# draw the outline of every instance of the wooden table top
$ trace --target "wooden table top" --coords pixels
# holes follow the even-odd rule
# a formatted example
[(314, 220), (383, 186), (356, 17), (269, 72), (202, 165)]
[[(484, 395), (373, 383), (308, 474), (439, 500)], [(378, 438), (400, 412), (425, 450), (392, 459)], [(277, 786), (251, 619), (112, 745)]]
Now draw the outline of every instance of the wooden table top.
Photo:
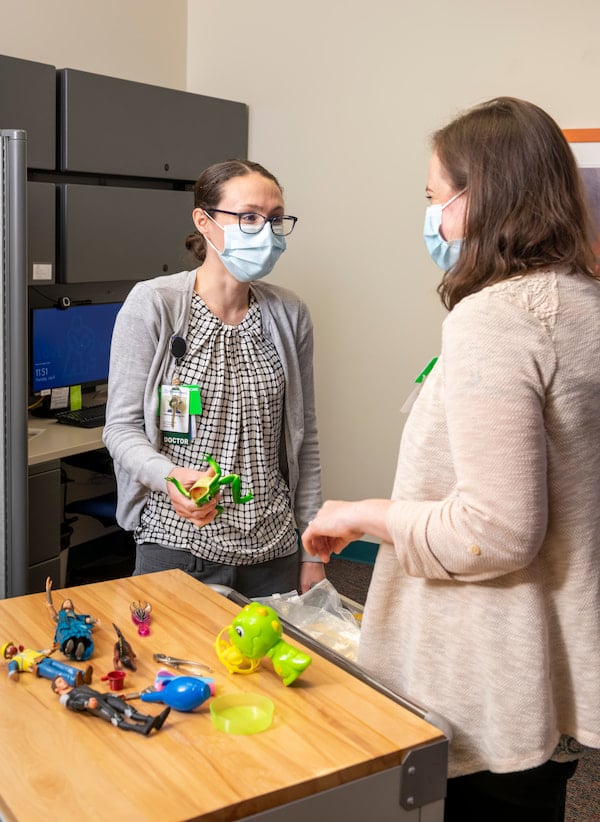
[[(217, 658), (213, 646), (216, 637), (241, 607), (180, 571), (169, 571), (53, 591), (56, 608), (68, 596), (73, 598), (75, 610), (101, 619), (94, 631), (93, 688), (107, 690), (100, 678), (113, 668), (112, 657), (116, 635), (111, 623), (116, 623), (137, 653), (137, 672), (126, 671), (125, 691), (136, 691), (152, 684), (160, 666), (152, 657), (153, 652), (200, 661), (212, 666), (217, 695), (242, 691), (264, 694), (276, 704), (272, 727), (258, 735), (229, 735), (212, 726), (208, 701), (189, 714), (172, 710), (162, 729), (149, 735), (125, 732), (96, 717), (66, 710), (52, 691), (50, 680), (22, 672), (16, 682), (0, 671), (0, 730), (3, 752), (0, 768), (0, 812), (6, 820), (74, 819), (173, 820), (235, 820), (401, 764), (406, 753), (415, 747), (444, 738), (439, 730), (309, 649), (314, 661), (292, 686), (285, 687), (267, 658), (252, 675), (229, 674)], [(55, 629), (45, 605), (45, 593), (0, 600), (0, 646), (9, 640), (33, 649), (50, 647)], [(142, 599), (152, 603), (151, 635), (141, 638), (130, 618), (129, 604)], [(130, 704), (147, 714), (158, 714), (165, 705), (134, 700)], [(303, 649), (300, 642), (290, 638), (290, 644)]]

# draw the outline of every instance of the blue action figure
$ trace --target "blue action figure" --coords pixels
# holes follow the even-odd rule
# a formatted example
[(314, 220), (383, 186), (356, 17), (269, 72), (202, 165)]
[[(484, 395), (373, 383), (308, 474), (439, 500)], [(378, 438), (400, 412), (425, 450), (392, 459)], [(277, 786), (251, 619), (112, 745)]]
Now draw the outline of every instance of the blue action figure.
[(54, 641), (66, 657), (78, 660), (86, 660), (92, 655), (94, 648), (92, 633), (93, 626), (100, 621), (86, 614), (76, 614), (72, 600), (68, 598), (64, 600), (58, 613), (53, 604), (51, 591), (52, 581), (49, 576), (46, 581), (46, 603), (56, 627)]
[(71, 686), (91, 683), (93, 669), (91, 665), (84, 671), (61, 661), (53, 659), (49, 656), (55, 652), (56, 648), (41, 650), (26, 649), (21, 645), (17, 646), (12, 642), (7, 642), (0, 649), (0, 655), (8, 661), (8, 677), (13, 680), (18, 680), (20, 672), (30, 672), (42, 677), (53, 679), (60, 674)]

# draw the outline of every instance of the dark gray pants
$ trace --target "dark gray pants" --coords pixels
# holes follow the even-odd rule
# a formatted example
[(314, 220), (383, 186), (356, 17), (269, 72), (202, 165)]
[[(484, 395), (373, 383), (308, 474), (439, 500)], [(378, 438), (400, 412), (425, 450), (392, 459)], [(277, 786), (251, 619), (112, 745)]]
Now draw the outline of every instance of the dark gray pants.
[(136, 548), (136, 561), (133, 575), (152, 573), (165, 570), (180, 569), (206, 584), (216, 584), (226, 586), (249, 598), (270, 596), (275, 593), (285, 593), (299, 589), (300, 553), (296, 551), (288, 556), (252, 565), (233, 566), (204, 560), (186, 551), (174, 549), (152, 543), (139, 543)]

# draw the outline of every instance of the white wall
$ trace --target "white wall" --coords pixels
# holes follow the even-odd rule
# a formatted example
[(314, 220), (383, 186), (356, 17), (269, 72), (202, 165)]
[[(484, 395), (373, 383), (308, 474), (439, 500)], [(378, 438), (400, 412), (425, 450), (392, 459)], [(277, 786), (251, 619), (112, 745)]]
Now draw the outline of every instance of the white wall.
[(97, 2), (88, 0), (0, 0), (0, 54), (51, 64), (59, 68), (70, 68), (179, 89), (186, 89), (186, 68), (187, 0), (101, 0)]
[(314, 0), (217, 3), (205, 0), (23, 0), (0, 0), (0, 53), (155, 84), (244, 101), (250, 105), (250, 157), (267, 165), (281, 178), (290, 212), (301, 220), (272, 279), (295, 288), (309, 302), (315, 323), (317, 384), (325, 495), (338, 497), (387, 496), (391, 486), (402, 423), (399, 408), (420, 368), (437, 352), (442, 311), (435, 290), (440, 274), (427, 257), (421, 237), (428, 134), (464, 107), (502, 93), (529, 98), (546, 108), (564, 127), (600, 127), (600, 102), (595, 94), (600, 73), (600, 3), (596, 0), (487, 0), (430, 0), (426, 3), (404, 0)]
[(565, 127), (600, 127), (600, 102), (598, 98), (600, 9), (599, 0), (487, 0), (428, 0), (302, 0), (293, 4), (263, 0), (253, 5), (189, 1), (188, 89), (245, 101), (250, 105), (250, 157), (267, 165), (279, 176), (286, 192), (286, 206), (301, 219), (272, 278), (297, 290), (310, 304), (315, 325), (318, 405), (325, 495), (334, 497), (389, 496), (403, 419), (398, 410), (416, 375), (438, 349), (442, 311), (435, 291), (440, 274), (427, 257), (422, 238), (428, 134), (463, 108), (500, 94), (529, 98), (548, 110)]

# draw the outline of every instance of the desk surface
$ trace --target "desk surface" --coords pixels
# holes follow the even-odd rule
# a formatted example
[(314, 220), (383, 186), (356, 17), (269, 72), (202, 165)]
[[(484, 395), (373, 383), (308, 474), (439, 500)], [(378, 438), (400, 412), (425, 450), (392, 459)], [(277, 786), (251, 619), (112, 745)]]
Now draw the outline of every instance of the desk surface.
[[(266, 694), (275, 704), (274, 724), (265, 732), (251, 736), (230, 736), (213, 727), (207, 702), (191, 713), (171, 712), (163, 728), (147, 737), (117, 729), (97, 717), (74, 713), (61, 706), (48, 681), (25, 672), (13, 682), (0, 670), (0, 734), (4, 749), (0, 783), (0, 810), (8, 820), (71, 819), (129, 819), (167, 822), (192, 819), (217, 821), (238, 819), (400, 765), (406, 753), (419, 746), (444, 738), (439, 730), (313, 652), (313, 662), (293, 685), (285, 687), (267, 659), (252, 675), (228, 674), (216, 657), (213, 646), (216, 636), (239, 610), (239, 606), (178, 570), (92, 584), (53, 593), (57, 608), (65, 596), (72, 596), (76, 610), (102, 619), (95, 630), (94, 675), (91, 687), (106, 691), (100, 678), (113, 668), (114, 620), (137, 653), (138, 671), (127, 672), (126, 689), (134, 692), (152, 683), (159, 667), (151, 655), (157, 652), (205, 662), (213, 668), (217, 694), (245, 691)], [(44, 603), (44, 593), (0, 601), (1, 643), (10, 640), (31, 648), (49, 647), (54, 628)], [(153, 607), (150, 636), (140, 638), (130, 618), (129, 603), (135, 600), (149, 600)], [(131, 702), (145, 713), (160, 713), (162, 703)]]
[(30, 418), (28, 425), (29, 432), (28, 445), (28, 465), (34, 465), (96, 449), (103, 447), (102, 437), (103, 427), (89, 428), (83, 428), (57, 423), (55, 419)]

